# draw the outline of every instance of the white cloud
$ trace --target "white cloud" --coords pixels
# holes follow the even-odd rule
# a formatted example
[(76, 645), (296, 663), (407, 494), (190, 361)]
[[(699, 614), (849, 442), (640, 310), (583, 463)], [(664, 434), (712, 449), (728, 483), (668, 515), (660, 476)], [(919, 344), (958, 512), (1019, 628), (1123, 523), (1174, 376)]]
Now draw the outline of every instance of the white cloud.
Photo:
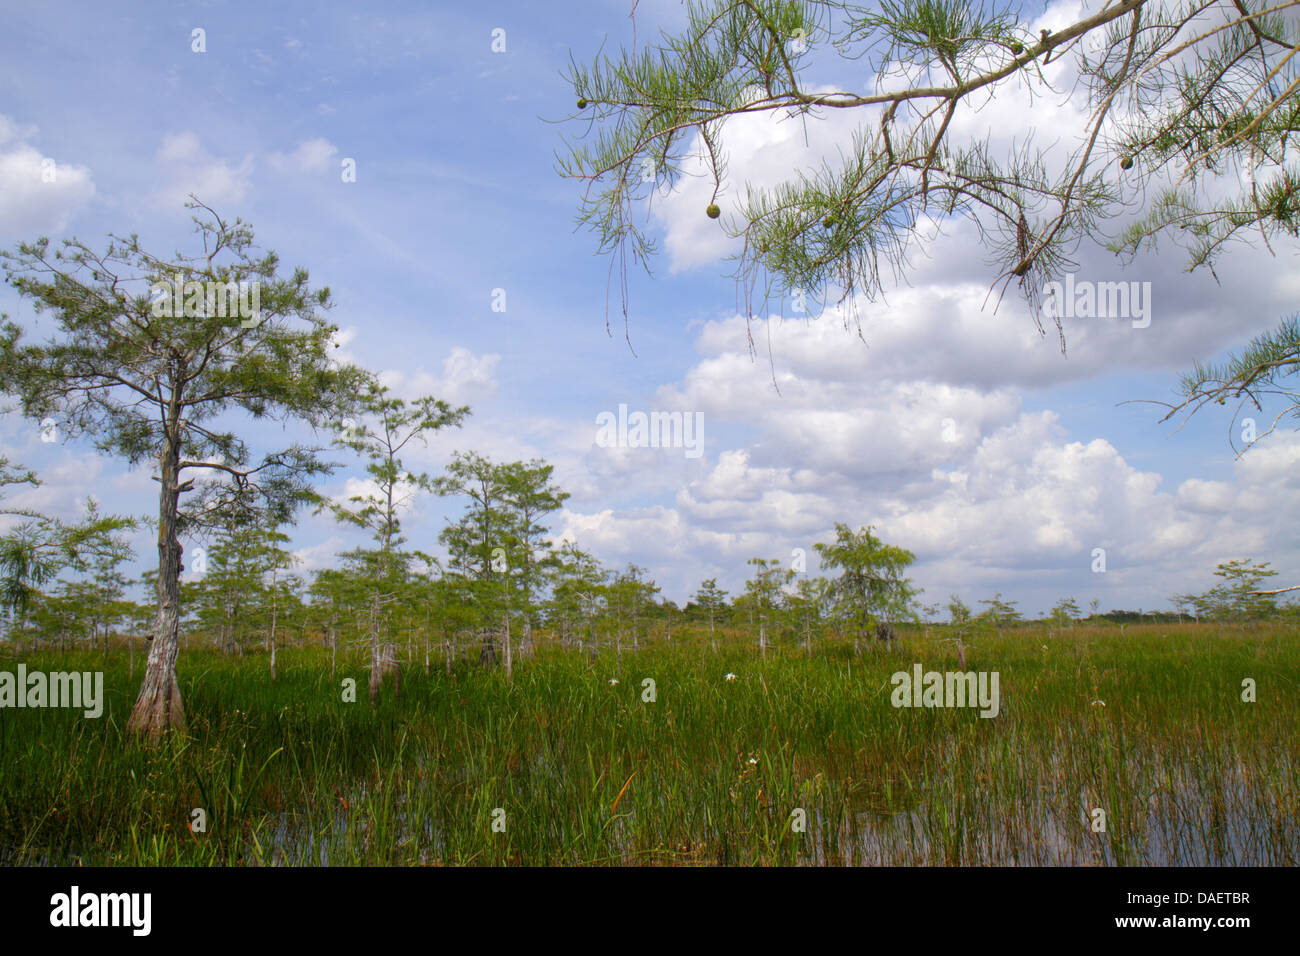
[(40, 234), (61, 233), (73, 217), (96, 193), (89, 167), (45, 156), (30, 142), (38, 132), (36, 127), (20, 125), (10, 117), (0, 114), (0, 234), (28, 240)]
[[(671, 471), (642, 449), (603, 449), (600, 459), (588, 458), (587, 514), (570, 502), (563, 531), (607, 561), (650, 560), (660, 583), (680, 595), (717, 569), (733, 589), (741, 584), (749, 556), (780, 557), (832, 537), (835, 522), (874, 526), (883, 538), (917, 553), (917, 581), (940, 595), (982, 589), (982, 597), (1013, 579), (1029, 611), (1069, 593), (1099, 597), (1107, 607), (1162, 606), (1174, 592), (1200, 589), (1222, 555), (1245, 553), (1282, 562), (1300, 557), (1300, 549), (1276, 516), (1300, 512), (1300, 434), (1270, 435), (1236, 463), (1232, 481), (1184, 480), (1174, 492), (1162, 490), (1162, 474), (1137, 468), (1103, 437), (1070, 440), (1052, 411), (1025, 412), (1018, 390), (998, 384), (1008, 379), (1052, 380), (994, 328), (992, 346), (958, 326), (945, 336), (935, 327), (913, 339), (889, 310), (867, 349), (832, 322), (773, 324), (779, 394), (764, 356), (750, 357), (743, 317), (706, 323), (696, 343), (702, 357), (677, 383), (660, 388), (655, 405), (704, 412), (710, 441), (694, 472)], [(668, 491), (672, 504), (638, 509), (605, 506), (628, 489)], [(943, 307), (902, 297), (891, 306), (921, 323)], [(1095, 548), (1106, 549), (1106, 574), (1093, 574)], [(766, 343), (769, 323), (755, 321), (754, 339)], [(926, 340), (945, 340), (945, 348), (923, 348)], [(1098, 362), (1088, 378), (1106, 370)]]
[(268, 164), (276, 171), (302, 173), (321, 172), (330, 168), (333, 158), (340, 150), (324, 138), (314, 138), (304, 141), (291, 153), (272, 152), (268, 157)]
[[(381, 507), (385, 505), (385, 497), (378, 482), (369, 478), (347, 477), (341, 492), (330, 497), (334, 503), (355, 512), (371, 504)], [(411, 484), (400, 481), (395, 484), (393, 492), (396, 513), (400, 517), (412, 514), (415, 510), (420, 492)]]
[(438, 381), (438, 387), (447, 401), (462, 402), (472, 399), (488, 397), (496, 392), (497, 386), (494, 371), (500, 359), (498, 354), (475, 355), (468, 349), (456, 346), (444, 361), (441, 377)]
[(1236, 496), (1236, 490), (1230, 483), (1219, 481), (1207, 481), (1199, 479), (1189, 479), (1180, 485), (1177, 492), (1177, 500), (1180, 507), (1191, 512), (1209, 514), (1224, 514), (1230, 510)]
[(333, 536), (315, 545), (301, 548), (291, 552), (295, 560), (295, 572), (307, 574), (336, 565), (337, 555), (345, 546), (343, 539), (337, 536)]
[(252, 154), (246, 154), (238, 164), (214, 156), (203, 147), (197, 134), (192, 131), (165, 134), (156, 154), (156, 162), (169, 182), (155, 193), (155, 201), (171, 209), (183, 204), (191, 192), (206, 204), (242, 202), (249, 188), (253, 166)]
[(496, 393), (498, 386), (494, 373), (501, 356), (494, 353), (477, 355), (462, 346), (454, 346), (443, 362), (440, 375), (433, 375), (421, 367), (410, 373), (397, 370), (386, 370), (380, 373), (379, 379), (382, 384), (403, 398), (412, 399), (426, 395), (431, 395), (452, 404), (464, 404), (489, 398)]

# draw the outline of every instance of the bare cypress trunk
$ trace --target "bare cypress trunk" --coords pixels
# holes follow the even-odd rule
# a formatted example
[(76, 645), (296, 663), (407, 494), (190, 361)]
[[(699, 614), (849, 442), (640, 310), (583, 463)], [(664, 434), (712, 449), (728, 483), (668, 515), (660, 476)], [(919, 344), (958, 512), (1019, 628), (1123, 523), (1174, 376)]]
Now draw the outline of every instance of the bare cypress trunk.
[(270, 677), (273, 682), (277, 679), (276, 662), (276, 641), (277, 605), (273, 596), (273, 612), (269, 638), (270, 648)]
[(184, 730), (185, 718), (176, 672), (176, 664), (179, 648), (179, 576), (182, 569), (180, 544), (176, 536), (179, 496), (181, 489), (178, 472), (179, 456), (178, 426), (174, 420), (168, 423), (168, 438), (162, 461), (158, 536), (159, 568), (157, 591), (159, 604), (142, 686), (127, 726), (128, 731), (154, 742), (168, 729)]
[(170, 589), (165, 581), (159, 587), (161, 604), (157, 616), (140, 693), (128, 724), (128, 730), (155, 742), (167, 729), (183, 729), (185, 724), (183, 707), (176, 676), (176, 661), (179, 649), (178, 589), (173, 578)]
[(504, 646), (505, 668), (506, 679), (509, 683), (512, 679), (512, 654), (511, 633), (509, 615), (507, 614), (505, 619), (504, 630)]
[(385, 677), (388, 673), (392, 673), (394, 678), (394, 699), (400, 698), (401, 682), (401, 669), (396, 645), (390, 642), (385, 642), (382, 646), (382, 673)]
[(523, 623), (521, 640), (519, 650), (520, 657), (527, 657), (532, 655), (533, 648), (531, 618), (530, 615), (526, 615)]
[(372, 705), (377, 704), (380, 698), (383, 670), (383, 663), (381, 653), (379, 637), (379, 596), (377, 590), (372, 598), (370, 629), (371, 645), (371, 658), (369, 688), (369, 700)]

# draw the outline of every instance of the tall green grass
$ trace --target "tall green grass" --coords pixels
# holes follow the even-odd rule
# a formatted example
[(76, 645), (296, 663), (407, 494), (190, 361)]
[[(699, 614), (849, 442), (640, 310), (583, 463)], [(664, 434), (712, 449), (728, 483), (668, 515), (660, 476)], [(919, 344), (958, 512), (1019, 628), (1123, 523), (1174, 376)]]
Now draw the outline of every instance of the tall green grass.
[[(765, 661), (737, 639), (715, 656), (704, 643), (677, 640), (625, 654), (619, 683), (612, 653), (594, 664), (546, 646), (516, 667), (513, 685), (498, 668), (405, 666), (401, 698), (369, 707), (359, 659), (330, 679), (328, 650), (282, 649), (275, 683), (259, 658), (228, 658), (199, 648), (181, 655), (181, 684), (189, 719), (188, 735), (155, 750), (138, 747), (123, 732), (135, 693), (123, 653), (47, 653), (24, 658), (30, 670), (104, 670), (108, 701), (98, 721), (69, 710), (0, 710), (0, 861), (12, 864), (308, 865), (509, 864), (1048, 864), (1294, 865), (1300, 857), (1300, 641), (1282, 626), (1229, 630), (1191, 626), (1075, 629), (1060, 634), (1030, 627), (982, 638), (967, 654), (967, 668), (1000, 673), (1001, 714), (984, 720), (975, 709), (894, 709), (889, 675), (919, 662), (928, 670), (957, 670), (953, 646), (915, 635), (855, 658), (849, 645), (823, 642), (809, 660), (799, 646), (771, 648)], [(342, 678), (357, 680), (359, 703), (342, 702)], [(1241, 702), (1241, 681), (1257, 681), (1258, 702)], [(188, 829), (194, 807), (206, 811), (206, 833)], [(655, 680), (656, 701), (642, 701), (644, 678)], [(1106, 812), (1105, 832), (1092, 829), (1094, 807)], [(791, 824), (797, 807), (808, 821), (803, 833)]]

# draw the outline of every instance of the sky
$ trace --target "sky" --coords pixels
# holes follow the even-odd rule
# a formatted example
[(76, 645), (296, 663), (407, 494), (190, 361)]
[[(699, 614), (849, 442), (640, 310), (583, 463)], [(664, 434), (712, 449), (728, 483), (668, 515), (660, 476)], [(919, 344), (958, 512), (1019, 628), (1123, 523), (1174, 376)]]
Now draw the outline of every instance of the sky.
[[(861, 331), (830, 314), (797, 313), (790, 298), (747, 317), (727, 257), (737, 247), (723, 229), (749, 184), (768, 187), (835, 154), (873, 114), (843, 110), (802, 123), (763, 115), (731, 122), (722, 137), (730, 168), (719, 221), (703, 214), (713, 191), (701, 165), (638, 212), (661, 249), (650, 276), (632, 271), (627, 338), (608, 259), (575, 220), (583, 184), (559, 175), (556, 158), (590, 131), (566, 76), (568, 66), (681, 27), (684, 9), (671, 1), (622, 0), (567, 3), (0, 3), (0, 249), (42, 236), (103, 246), (108, 234), (139, 234), (145, 249), (194, 251), (187, 194), (254, 225), (257, 243), (333, 292), (341, 355), (374, 370), (401, 397), (429, 394), (472, 409), (463, 426), (436, 434), (406, 462), (436, 475), (458, 449), (500, 460), (545, 459), (570, 497), (550, 523), (554, 538), (575, 541), (612, 568), (637, 563), (680, 605), (706, 577), (737, 594), (756, 556), (817, 565), (813, 543), (832, 540), (839, 521), (915, 553), (911, 576), (930, 604), (958, 596), (971, 605), (998, 592), (1034, 616), (1069, 595), (1082, 607), (1168, 609), (1171, 594), (1208, 590), (1216, 563), (1240, 557), (1272, 562), (1282, 584), (1300, 583), (1300, 437), (1288, 422), (1241, 457), (1232, 408), (1210, 407), (1177, 429), (1151, 401), (1169, 401), (1192, 362), (1220, 358), (1294, 311), (1300, 281), (1295, 244), (1233, 247), (1210, 275), (1169, 242), (1124, 263), (1093, 240), (1076, 250), (1077, 280), (1149, 283), (1149, 323), (1119, 317), (1066, 319), (1067, 352), (1037, 332), (1029, 304), (1011, 292), (994, 308), (993, 270), (971, 222), (928, 220), (910, 253), (910, 273), (856, 308)], [(91, 496), (108, 512), (154, 515), (157, 484), (81, 440), (42, 441), (41, 427), (9, 409), (0, 419), (0, 453), (40, 473), (42, 487), (9, 494), (5, 504), (73, 518)], [(991, 148), (1076, 146), (1082, 114), (1065, 93), (1034, 96), (1015, 86), (955, 118), (954, 137), (990, 137)], [(628, 411), (679, 411), (703, 422), (700, 450), (599, 445), (598, 417)], [(291, 532), (300, 572), (328, 566), (362, 539), (325, 516), (302, 514)], [(423, 496), (403, 516), (411, 546), (444, 555), (436, 537), (463, 502)], [(873, 87), (867, 66), (814, 56), (810, 85)], [(1027, 26), (1060, 25), (1090, 7), (1059, 2), (1022, 8)], [(322, 488), (336, 498), (365, 491), (363, 466), (348, 457)], [(0, 286), (0, 311), (39, 334), (31, 305)], [(304, 436), (276, 425), (251, 429), (265, 448)], [(142, 570), (157, 556), (147, 528), (133, 538)], [(1262, 433), (1280, 407), (1253, 414)]]

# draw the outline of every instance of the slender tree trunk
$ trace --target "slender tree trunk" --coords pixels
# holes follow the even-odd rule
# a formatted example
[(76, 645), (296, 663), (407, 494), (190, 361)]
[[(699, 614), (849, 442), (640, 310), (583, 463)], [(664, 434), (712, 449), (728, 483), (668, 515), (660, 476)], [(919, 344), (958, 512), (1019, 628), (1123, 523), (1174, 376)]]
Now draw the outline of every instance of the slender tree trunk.
[(158, 536), (159, 570), (157, 590), (159, 604), (142, 686), (127, 726), (128, 731), (155, 743), (169, 729), (183, 730), (186, 721), (177, 679), (176, 664), (179, 648), (179, 576), (182, 568), (180, 544), (176, 536), (180, 486), (178, 470), (179, 461), (178, 410), (173, 403), (173, 421), (168, 423), (169, 434), (162, 462)]
[(383, 672), (383, 663), (380, 645), (379, 632), (379, 595), (377, 590), (372, 598), (370, 627), (371, 647), (371, 661), (369, 685), (369, 700), (372, 705), (378, 704), (380, 697)]
[(394, 681), (394, 699), (400, 698), (401, 686), (401, 664), (398, 658), (397, 645), (391, 642), (384, 645), (383, 659), (385, 675), (391, 671)]
[(512, 681), (512, 655), (511, 632), (509, 616), (507, 613), (505, 620), (504, 629), (504, 649), (505, 671), (507, 682)]
[(272, 619), (269, 636), (270, 652), (270, 677), (273, 682), (277, 679), (276, 660), (276, 632), (277, 614), (278, 610), (276, 601), (273, 596), (272, 605)]

